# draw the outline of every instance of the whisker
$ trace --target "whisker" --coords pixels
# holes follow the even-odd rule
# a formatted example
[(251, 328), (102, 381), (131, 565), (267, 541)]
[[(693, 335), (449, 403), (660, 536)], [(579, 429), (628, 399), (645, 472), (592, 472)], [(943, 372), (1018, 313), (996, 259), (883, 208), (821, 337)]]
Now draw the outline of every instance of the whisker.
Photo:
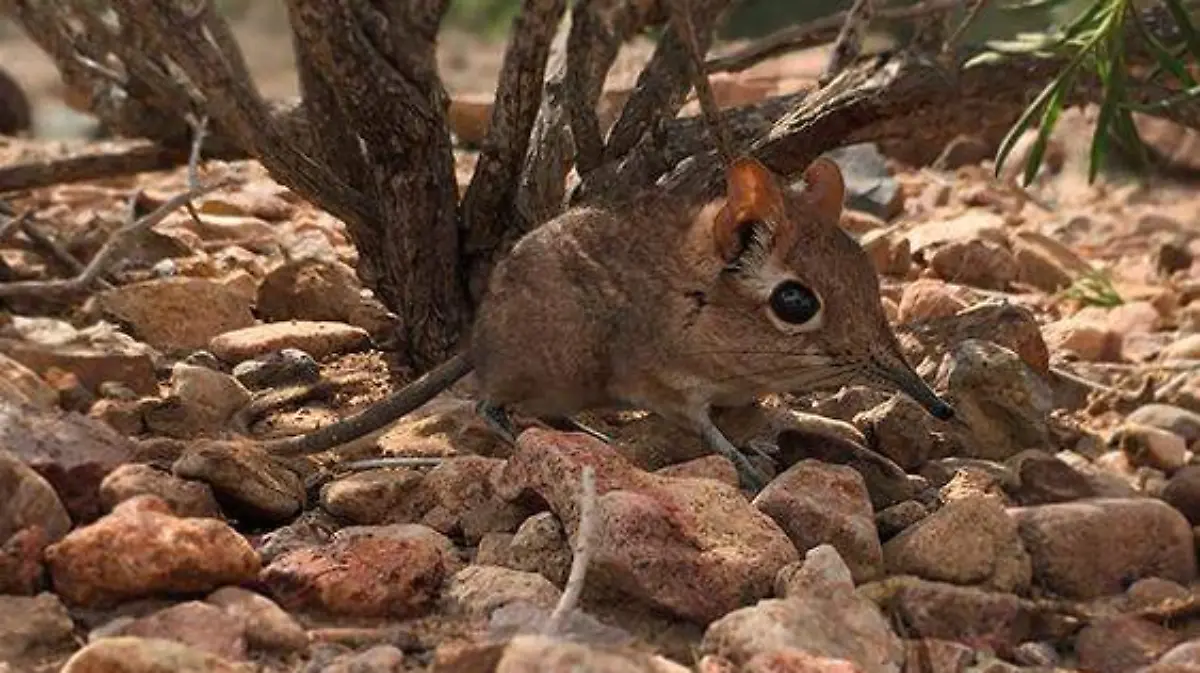
[[(787, 357), (792, 356), (803, 356), (810, 357), (818, 355), (829, 358), (832, 363), (839, 364), (850, 360), (843, 359), (849, 357), (842, 354), (823, 352), (809, 352), (793, 349), (763, 349), (741, 348), (716, 348), (712, 349), (705, 349), (682, 351), (678, 352), (683, 356), (706, 355), (775, 355)], [(855, 361), (862, 358), (854, 357)]]
[(774, 367), (748, 371), (722, 377), (709, 378), (706, 382), (687, 387), (684, 390), (692, 390), (709, 385), (741, 380), (774, 373), (779, 374), (778, 378), (786, 378), (788, 374), (812, 370), (818, 378), (800, 382), (800, 385), (807, 387), (840, 377), (852, 375), (858, 372), (862, 368), (863, 362), (855, 362), (846, 364), (816, 367), (808, 366)]

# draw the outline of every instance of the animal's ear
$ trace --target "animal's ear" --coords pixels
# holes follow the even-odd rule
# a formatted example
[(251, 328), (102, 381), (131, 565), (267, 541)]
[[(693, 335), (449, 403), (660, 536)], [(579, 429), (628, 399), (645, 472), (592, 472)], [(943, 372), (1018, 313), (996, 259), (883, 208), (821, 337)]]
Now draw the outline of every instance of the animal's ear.
[(828, 222), (838, 222), (842, 211), (845, 195), (845, 183), (841, 170), (833, 160), (822, 157), (815, 160), (808, 166), (803, 175), (805, 186), (803, 194), (805, 199), (814, 205), (819, 215)]
[(726, 171), (727, 190), (724, 207), (719, 211), (714, 221), (714, 237), (719, 254), (729, 263), (738, 257), (752, 237), (769, 235), (772, 227), (782, 218), (784, 210), (782, 191), (776, 178), (769, 169), (751, 157), (742, 157), (735, 160)]

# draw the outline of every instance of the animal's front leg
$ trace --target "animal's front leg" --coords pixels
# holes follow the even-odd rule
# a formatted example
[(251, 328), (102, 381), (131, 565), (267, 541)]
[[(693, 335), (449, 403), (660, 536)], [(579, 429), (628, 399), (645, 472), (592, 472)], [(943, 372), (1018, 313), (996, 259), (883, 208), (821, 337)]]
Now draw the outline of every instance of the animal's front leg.
[(724, 456), (733, 462), (739, 476), (739, 480), (744, 488), (756, 492), (762, 490), (768, 482), (767, 477), (753, 465), (745, 455), (719, 430), (706, 411), (695, 415), (690, 419), (692, 424), (700, 431), (703, 443), (709, 450)]
[(516, 442), (516, 430), (506, 409), (502, 406), (495, 405), (482, 399), (476, 405), (476, 411), (485, 421), (488, 427), (504, 441), (510, 445), (515, 446)]

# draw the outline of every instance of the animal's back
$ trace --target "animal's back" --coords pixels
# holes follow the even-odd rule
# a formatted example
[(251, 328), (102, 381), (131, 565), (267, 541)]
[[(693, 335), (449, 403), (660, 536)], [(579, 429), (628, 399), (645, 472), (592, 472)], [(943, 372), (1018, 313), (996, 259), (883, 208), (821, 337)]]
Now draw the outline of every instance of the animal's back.
[(612, 268), (590, 235), (596, 229), (612, 228), (614, 217), (607, 211), (588, 209), (567, 212), (524, 236), (495, 268), (479, 308), (471, 336), (472, 357), (483, 397), (492, 404), (515, 406), (526, 413), (543, 416), (567, 415), (584, 408), (607, 404), (610, 333), (627, 298), (625, 290), (614, 280)]

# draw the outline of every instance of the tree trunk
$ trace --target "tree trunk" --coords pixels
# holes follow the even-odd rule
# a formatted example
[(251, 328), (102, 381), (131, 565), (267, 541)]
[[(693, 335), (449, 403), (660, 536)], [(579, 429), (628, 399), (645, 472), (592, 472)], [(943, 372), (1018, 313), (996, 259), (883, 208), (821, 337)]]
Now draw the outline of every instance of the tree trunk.
[(459, 254), (458, 200), (452, 146), (445, 117), (449, 99), (436, 70), (436, 36), (449, 0), (362, 3), (321, 0), (288, 0), (288, 12), (294, 34), (305, 118), (309, 121), (316, 158), (369, 198), (374, 207), (371, 217), (348, 217), (345, 222), (360, 254), (360, 276), (400, 318), (401, 342), (407, 344), (415, 364), (423, 370), (451, 355), (469, 315)]

